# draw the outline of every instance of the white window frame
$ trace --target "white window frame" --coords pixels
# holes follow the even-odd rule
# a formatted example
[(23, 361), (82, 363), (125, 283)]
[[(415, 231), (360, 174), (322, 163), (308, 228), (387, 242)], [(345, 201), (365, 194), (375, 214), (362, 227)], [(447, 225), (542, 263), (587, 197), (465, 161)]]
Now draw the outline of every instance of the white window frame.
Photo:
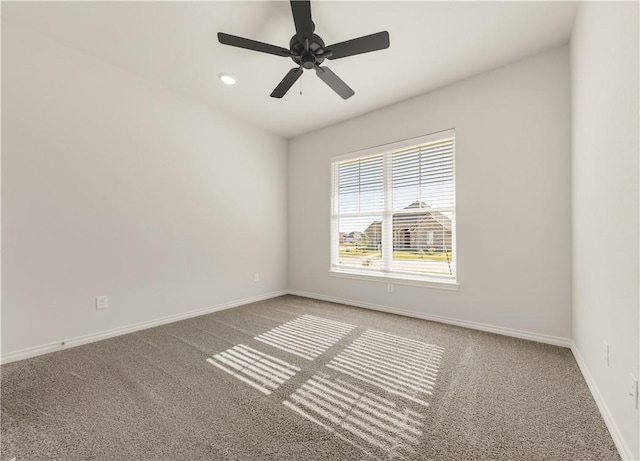
[[(331, 176), (332, 186), (331, 193), (330, 246), (331, 256), (329, 272), (331, 276), (388, 283), (428, 287), (449, 290), (458, 290), (459, 283), (456, 227), (457, 223), (456, 208), (456, 180), (455, 165), (457, 156), (456, 151), (455, 129), (450, 129), (427, 135), (373, 147), (337, 156), (331, 157)], [(452, 240), (451, 244), (453, 257), (455, 264), (455, 279), (441, 278), (434, 274), (427, 275), (392, 272), (390, 267), (393, 254), (393, 246), (392, 223), (393, 215), (403, 213), (392, 209), (392, 196), (390, 184), (391, 178), (391, 154), (418, 145), (431, 143), (446, 138), (453, 138), (453, 206), (449, 211), (453, 213), (452, 228)], [(338, 192), (337, 167), (338, 163), (354, 159), (383, 155), (384, 167), (384, 205), (382, 225), (383, 242), (388, 242), (382, 245), (383, 253), (382, 257), (383, 265), (382, 270), (370, 270), (338, 265), (339, 255), (339, 241), (338, 222), (340, 217), (345, 215), (338, 215)], [(408, 210), (407, 213), (415, 213), (415, 210)]]

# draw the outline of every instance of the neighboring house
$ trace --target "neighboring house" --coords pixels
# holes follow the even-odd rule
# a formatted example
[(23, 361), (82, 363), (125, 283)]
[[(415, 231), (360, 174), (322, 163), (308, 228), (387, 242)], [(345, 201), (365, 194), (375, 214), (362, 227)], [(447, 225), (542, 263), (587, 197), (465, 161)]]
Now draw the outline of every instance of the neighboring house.
[(340, 242), (343, 243), (360, 243), (363, 239), (363, 233), (358, 231), (352, 231), (354, 232), (346, 233), (340, 233)]
[[(449, 218), (438, 211), (430, 210), (428, 205), (422, 202), (415, 202), (404, 209), (419, 209), (416, 213), (397, 215), (393, 217), (393, 251), (425, 251), (442, 252), (451, 251), (452, 239), (452, 224)], [(372, 249), (378, 249), (381, 242), (381, 221), (373, 221), (364, 232), (367, 245)]]
[(382, 225), (381, 221), (373, 221), (367, 228), (364, 232), (365, 237), (365, 241), (367, 245), (367, 248), (371, 249), (376, 250), (381, 248), (382, 240)]

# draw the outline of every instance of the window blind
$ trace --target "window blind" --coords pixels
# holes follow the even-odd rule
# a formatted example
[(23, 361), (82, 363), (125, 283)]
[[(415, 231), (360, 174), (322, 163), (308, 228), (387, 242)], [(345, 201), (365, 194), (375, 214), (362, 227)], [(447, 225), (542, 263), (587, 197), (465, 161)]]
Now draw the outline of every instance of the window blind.
[(339, 213), (368, 212), (382, 211), (384, 207), (383, 156), (379, 155), (372, 157), (348, 161), (338, 164), (338, 183)]
[(332, 269), (400, 277), (456, 281), (455, 234), (455, 200), (454, 135), (452, 131), (431, 135), (394, 149), (380, 148), (381, 153), (333, 162), (332, 261)]

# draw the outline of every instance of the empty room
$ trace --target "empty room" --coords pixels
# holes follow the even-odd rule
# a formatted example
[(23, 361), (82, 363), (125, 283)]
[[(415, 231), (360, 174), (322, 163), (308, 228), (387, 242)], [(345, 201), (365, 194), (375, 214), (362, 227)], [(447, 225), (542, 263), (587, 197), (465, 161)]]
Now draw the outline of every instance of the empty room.
[(78, 460), (141, 461), (204, 460), (640, 460), (638, 381), (640, 374), (640, 4), (636, 1), (552, 2), (296, 1), (1, 2), (1, 428), (0, 461)]

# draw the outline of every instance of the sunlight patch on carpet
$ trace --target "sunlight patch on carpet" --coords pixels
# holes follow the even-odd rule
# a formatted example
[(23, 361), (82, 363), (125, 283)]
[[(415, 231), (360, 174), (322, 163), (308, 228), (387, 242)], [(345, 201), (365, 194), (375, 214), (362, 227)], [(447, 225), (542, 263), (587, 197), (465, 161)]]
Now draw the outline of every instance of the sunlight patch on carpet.
[(304, 315), (285, 323), (254, 338), (254, 339), (284, 351), (309, 360), (313, 360), (324, 352), (354, 329), (357, 326), (310, 315)]
[(389, 393), (402, 397), (425, 406), (429, 405), (424, 399), (431, 394), (437, 377), (444, 348), (374, 330), (368, 329), (329, 363), (327, 367), (364, 382), (378, 387)]
[(390, 400), (351, 384), (341, 378), (332, 378), (328, 375), (316, 374), (292, 394), (283, 404), (300, 415), (324, 428), (368, 453), (387, 456), (392, 453), (403, 456), (413, 453), (421, 435), (425, 416), (411, 409), (406, 405)]
[(240, 344), (207, 359), (207, 362), (235, 377), (265, 394), (269, 395), (274, 390), (278, 388), (301, 370), (299, 368), (284, 361), (244, 345)]

